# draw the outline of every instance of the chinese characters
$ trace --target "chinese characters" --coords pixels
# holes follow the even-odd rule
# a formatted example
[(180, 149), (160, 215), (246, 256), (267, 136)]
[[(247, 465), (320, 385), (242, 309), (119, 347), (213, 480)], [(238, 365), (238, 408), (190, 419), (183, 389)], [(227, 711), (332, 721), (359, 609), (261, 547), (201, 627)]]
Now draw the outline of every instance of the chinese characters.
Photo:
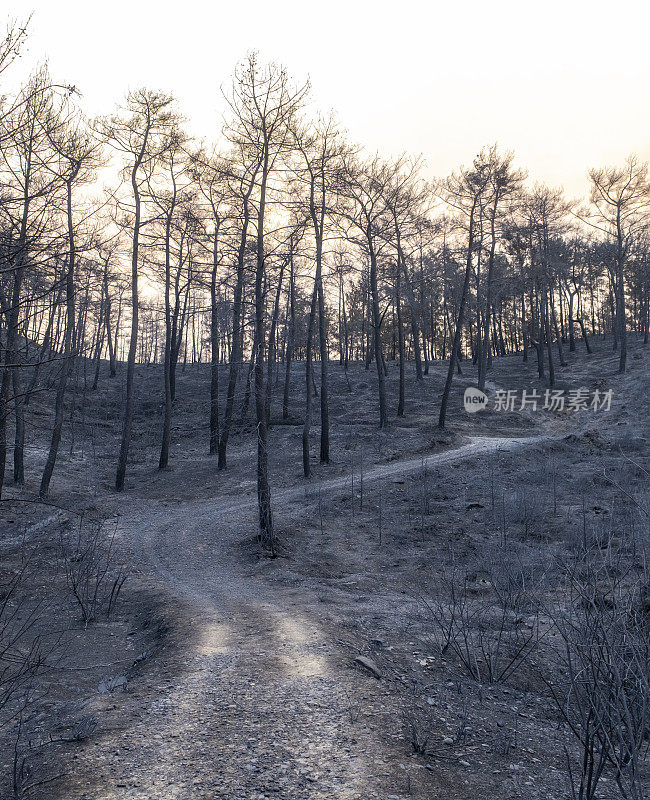
[(533, 411), (544, 410), (555, 412), (571, 412), (587, 410), (598, 411), (610, 411), (612, 399), (612, 390), (602, 391), (598, 390), (590, 391), (584, 388), (565, 390), (559, 389), (546, 389), (543, 393), (535, 389), (518, 391), (514, 390), (496, 390), (493, 407), (495, 411), (515, 412), (529, 410)]

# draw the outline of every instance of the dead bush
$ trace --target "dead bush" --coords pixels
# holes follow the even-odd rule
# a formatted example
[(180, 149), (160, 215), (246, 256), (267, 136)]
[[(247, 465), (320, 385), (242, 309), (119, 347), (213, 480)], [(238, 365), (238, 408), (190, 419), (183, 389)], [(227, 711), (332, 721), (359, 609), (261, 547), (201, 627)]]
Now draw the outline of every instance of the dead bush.
[(648, 783), (643, 779), (650, 727), (650, 629), (643, 608), (648, 575), (633, 576), (621, 560), (613, 564), (610, 555), (594, 547), (566, 571), (570, 601), (565, 609), (554, 615), (561, 645), (556, 649), (555, 675), (561, 676), (559, 680), (546, 680), (552, 695), (578, 746), (577, 756), (566, 749), (567, 769), (574, 798), (589, 800), (596, 797), (598, 784), (606, 768), (611, 768), (621, 796), (627, 800), (642, 800), (647, 797)]
[(69, 590), (79, 607), (84, 625), (94, 622), (100, 612), (109, 617), (114, 609), (128, 574), (128, 568), (123, 564), (118, 562), (114, 547), (115, 529), (109, 535), (101, 522), (86, 522), (81, 518), (76, 534), (69, 536), (62, 535), (60, 542), (60, 556)]
[(35, 632), (38, 616), (38, 607), (28, 603), (21, 592), (30, 562), (26, 563), (0, 585), (0, 723), (5, 724), (15, 716), (14, 701), (24, 693), (42, 664), (43, 656), (41, 637)]
[(512, 677), (531, 656), (537, 647), (540, 636), (539, 616), (536, 611), (531, 615), (531, 594), (527, 584), (515, 571), (506, 576), (505, 567), (498, 577), (487, 571), (483, 574), (473, 573), (461, 575), (454, 569), (441, 595), (425, 602), (433, 624), (434, 638), (442, 655), (449, 650), (455, 655), (467, 674), (478, 683), (501, 683)]

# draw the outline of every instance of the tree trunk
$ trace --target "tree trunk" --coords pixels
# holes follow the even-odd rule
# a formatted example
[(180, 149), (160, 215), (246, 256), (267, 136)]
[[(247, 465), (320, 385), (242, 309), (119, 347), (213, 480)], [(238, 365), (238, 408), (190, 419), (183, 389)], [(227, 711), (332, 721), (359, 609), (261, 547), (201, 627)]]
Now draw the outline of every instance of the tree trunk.
[[(402, 325), (400, 279), (400, 270), (398, 264), (395, 286), (395, 296), (398, 337), (399, 363), (399, 386), (397, 416), (404, 417), (405, 393), (405, 357), (404, 334)], [(420, 371), (420, 381), (422, 376)]]
[(267, 424), (264, 385), (264, 295), (263, 291), (265, 271), (264, 233), (265, 197), (268, 168), (268, 145), (266, 145), (264, 161), (262, 171), (257, 221), (257, 242), (255, 288), (255, 319), (254, 346), (255, 362), (255, 397), (257, 428), (257, 487), (259, 518), (259, 534), (261, 542), (275, 555), (275, 542), (268, 471)]
[(552, 336), (550, 327), (549, 310), (549, 302), (546, 288), (544, 291), (543, 314), (543, 321), (544, 337), (546, 344), (548, 361), (549, 375), (549, 386), (552, 388), (555, 384), (555, 374), (552, 351)]
[(568, 319), (569, 341), (569, 352), (576, 352), (574, 324), (575, 324), (574, 313), (575, 294), (569, 291), (568, 308)]
[(15, 420), (14, 455), (13, 478), (16, 485), (24, 485), (25, 480), (24, 473), (24, 451), (25, 433), (24, 400), (22, 389), (22, 384), (20, 358), (18, 347), (16, 348), (14, 356), (16, 363), (12, 371), (12, 381), (14, 396)]
[(564, 356), (561, 332), (559, 329), (554, 303), (551, 294), (550, 305), (550, 310), (552, 323), (556, 338), (558, 351), (559, 361), (561, 367), (568, 366)]
[(474, 250), (474, 217), (476, 204), (475, 202), (470, 214), (465, 274), (459, 308), (447, 375), (442, 397), (438, 425), (439, 429), (444, 429), (448, 404), (453, 378), (454, 368), (460, 349), (462, 330), (464, 319), (464, 314), (470, 282), (473, 248)]
[(141, 212), (141, 201), (137, 175), (139, 167), (147, 144), (143, 143), (140, 158), (135, 161), (131, 175), (132, 188), (134, 196), (135, 212), (132, 241), (131, 280), (131, 301), (132, 305), (131, 334), (127, 361), (126, 392), (122, 434), (119, 455), (115, 486), (117, 491), (123, 491), (131, 436), (135, 402), (134, 389), (135, 364), (137, 352), (138, 338), (139, 299), (138, 294), (138, 269), (139, 239)]
[(286, 263), (284, 259), (281, 262), (275, 298), (268, 341), (267, 366), (267, 374), (266, 397), (265, 402), (267, 423), (270, 427), (271, 421), (272, 378), (273, 376), (273, 365), (276, 359), (277, 350), (276, 345), (276, 338), (277, 324), (279, 316), (280, 303), (284, 272)]
[(104, 263), (103, 282), (106, 306), (105, 317), (106, 335), (109, 353), (109, 375), (111, 378), (116, 376), (116, 355), (117, 329), (114, 342), (111, 332), (111, 300), (108, 282), (108, 257)]
[(318, 275), (314, 282), (310, 307), (310, 311), (307, 329), (306, 354), (305, 357), (305, 416), (303, 425), (302, 438), (303, 473), (305, 478), (309, 478), (311, 474), (310, 463), (310, 435), (312, 404), (312, 353), (314, 324), (318, 295)]
[(219, 225), (216, 221), (213, 236), (213, 258), (210, 287), (211, 316), (210, 323), (211, 360), (210, 407), (210, 440), (209, 451), (211, 455), (217, 453), (219, 448), (219, 330), (217, 292), (218, 250)]
[(165, 224), (165, 276), (164, 299), (165, 328), (164, 363), (164, 409), (163, 430), (158, 469), (165, 469), (168, 465), (171, 434), (172, 405), (173, 401), (172, 378), (172, 328), (170, 295), (171, 273), (171, 228), (175, 202), (175, 182), (174, 184), (174, 192), (171, 203), (171, 207), (167, 210)]
[(237, 379), (241, 363), (242, 353), (242, 300), (244, 281), (245, 263), (248, 229), (250, 218), (249, 199), (254, 185), (255, 171), (247, 190), (243, 196), (243, 217), (237, 259), (237, 278), (234, 292), (233, 305), (233, 321), (232, 342), (230, 358), (229, 377), (223, 423), (219, 445), (218, 469), (223, 470), (227, 467), (226, 458), (227, 447), (232, 420)]
[(295, 328), (295, 288), (294, 265), (293, 252), (290, 256), (289, 306), (290, 310), (289, 324), (287, 336), (287, 342), (285, 354), (285, 375), (283, 395), (283, 403), (282, 414), (283, 420), (287, 420), (289, 416), (289, 403), (290, 383), (291, 363), (293, 355)]
[(100, 305), (96, 337), (95, 361), (95, 365), (93, 381), (91, 389), (93, 392), (97, 390), (100, 375), (101, 357), (104, 344), (104, 339), (105, 329), (104, 325), (105, 305), (103, 294), (100, 300)]
[(369, 226), (366, 232), (369, 246), (370, 258), (370, 283), (372, 303), (373, 337), (378, 379), (379, 409), (379, 429), (385, 428), (388, 424), (385, 383), (385, 368), (383, 362), (381, 342), (381, 322), (377, 276), (377, 262), (373, 239), (373, 234)]
[[(411, 315), (411, 332), (413, 343), (416, 377), (417, 382), (423, 381), (422, 359), (420, 347), (420, 331), (418, 323), (417, 307), (413, 290), (401, 242), (401, 234), (397, 218), (395, 214), (393, 215), (396, 237), (398, 264), (398, 273), (401, 267), (404, 279), (406, 294), (410, 309)], [(398, 306), (400, 301), (398, 294), (397, 299)]]
[(16, 247), (17, 258), (13, 276), (13, 282), (9, 308), (6, 314), (7, 318), (5, 352), (5, 360), (0, 387), (0, 498), (4, 487), (5, 469), (7, 450), (7, 426), (9, 411), (10, 392), (13, 374), (15, 367), (11, 366), (16, 362), (17, 342), (19, 326), (20, 302), (24, 269), (27, 261), (27, 225), (29, 213), (30, 197), (29, 175), (26, 175), (24, 187), (23, 206), (20, 231)]
[(72, 213), (72, 179), (68, 179), (66, 187), (67, 195), (67, 213), (69, 249), (68, 258), (68, 267), (66, 277), (66, 305), (65, 352), (55, 400), (55, 418), (49, 450), (39, 490), (39, 496), (43, 498), (47, 497), (60, 443), (64, 414), (64, 402), (67, 383), (72, 366), (74, 357), (73, 343), (75, 332), (75, 305), (74, 301), (75, 293), (75, 243)]
[(38, 383), (38, 380), (43, 362), (50, 351), (52, 330), (55, 316), (55, 308), (59, 301), (59, 291), (54, 296), (48, 318), (48, 322), (46, 328), (38, 360), (35, 366), (34, 371), (26, 392), (25, 402), (25, 406), (29, 405), (31, 395)]
[(324, 301), (322, 275), (318, 283), (319, 328), (319, 332), (321, 363), (321, 385), (320, 400), (321, 422), (320, 451), (320, 463), (329, 464), (329, 419), (328, 396), (328, 366), (329, 356), (327, 346), (327, 334)]

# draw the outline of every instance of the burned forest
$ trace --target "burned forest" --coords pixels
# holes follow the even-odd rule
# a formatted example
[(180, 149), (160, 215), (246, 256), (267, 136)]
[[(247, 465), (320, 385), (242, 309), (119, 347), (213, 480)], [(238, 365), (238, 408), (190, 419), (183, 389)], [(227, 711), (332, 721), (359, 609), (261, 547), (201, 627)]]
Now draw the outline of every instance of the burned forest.
[[(622, 134), (562, 185), (555, 178), (566, 159), (535, 157), (533, 132), (547, 109), (499, 89), (505, 78), (485, 64), (464, 99), (493, 90), (496, 107), (520, 103), (524, 122), (507, 141), (482, 104), (476, 125), (497, 132), (455, 162), (447, 159), (462, 104), (421, 97), (438, 114), (421, 155), (405, 134), (411, 76), (389, 44), (376, 45), (375, 59), (391, 59), (405, 97), (383, 96), (396, 128), (362, 135), (359, 120), (378, 112), (362, 84), (376, 79), (367, 62), (336, 87), (353, 123), (329, 108), (325, 70), (308, 77), (295, 50), (285, 66), (246, 32), (246, 8), (210, 36), (238, 45), (229, 72), (190, 70), (193, 44), (179, 10), (138, 30), (139, 53), (129, 53), (130, 34), (113, 43), (113, 59), (138, 58), (144, 67), (123, 85), (107, 63), (85, 65), (65, 43), (98, 34), (81, 15), (44, 32), (37, 10), (8, 20), (0, 48), (0, 800), (413, 800), (496, 798), (500, 800), (644, 800), (650, 793), (650, 139), (633, 148)], [(187, 96), (151, 78), (164, 61), (189, 74)], [(308, 37), (319, 24), (287, 18), (283, 25), (311, 44), (317, 65), (325, 45)], [(212, 129), (191, 116), (200, 84), (204, 104), (220, 114)], [(333, 73), (355, 55), (344, 36), (325, 61)], [(101, 3), (109, 37), (113, 18), (130, 9)], [(93, 89), (109, 82), (119, 103), (98, 101)], [(368, 6), (376, 24), (387, 38), (391, 23)]]

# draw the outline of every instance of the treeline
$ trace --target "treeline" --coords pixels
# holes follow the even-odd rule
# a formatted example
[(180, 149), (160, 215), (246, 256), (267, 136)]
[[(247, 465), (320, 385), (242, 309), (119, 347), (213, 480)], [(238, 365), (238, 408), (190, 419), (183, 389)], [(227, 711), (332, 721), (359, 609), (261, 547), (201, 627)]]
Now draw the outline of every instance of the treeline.
[[(145, 89), (130, 92), (123, 107), (110, 117), (88, 120), (77, 106), (75, 88), (57, 85), (43, 68), (0, 106), (0, 301), (2, 377), (0, 387), (0, 490), (4, 484), (10, 432), (14, 432), (13, 481), (24, 483), (25, 408), (54, 373), (54, 422), (39, 494), (47, 497), (62, 435), (65, 403), (76, 358), (92, 366), (92, 388), (117, 374), (118, 362), (125, 361), (123, 420), (115, 487), (124, 487), (134, 415), (136, 363), (162, 362), (164, 403), (159, 467), (169, 462), (178, 363), (210, 363), (209, 448), (225, 470), (238, 384), (250, 381), (258, 438), (258, 492), (261, 540), (272, 550), (274, 541), (267, 463), (267, 433), (271, 410), (271, 384), (279, 372), (284, 383), (281, 415), (289, 417), (291, 362), (304, 362), (303, 468), (309, 477), (314, 399), (320, 400), (320, 462), (329, 462), (328, 368), (360, 361), (377, 370), (379, 426), (388, 425), (389, 409), (405, 414), (406, 363), (412, 361), (419, 382), (434, 361), (448, 360), (448, 373), (438, 421), (443, 428), (453, 376), (465, 358), (477, 363), (481, 389), (494, 356), (534, 351), (540, 376), (553, 385), (556, 366), (565, 364), (565, 349), (590, 348), (590, 337), (610, 332), (624, 372), (629, 331), (648, 337), (650, 288), (648, 222), (650, 195), (646, 166), (631, 156), (622, 167), (591, 170), (591, 203), (572, 204), (560, 190), (529, 182), (510, 154), (491, 146), (445, 180), (426, 180), (420, 158), (371, 156), (349, 142), (335, 118), (311, 115), (308, 85), (294, 85), (284, 69), (251, 56), (234, 71), (223, 130), (215, 146), (191, 139), (173, 97)], [(27, 30), (12, 27), (0, 49), (0, 79), (18, 55)], [(399, 361), (399, 393), (396, 399), (386, 397), (386, 361)]]

